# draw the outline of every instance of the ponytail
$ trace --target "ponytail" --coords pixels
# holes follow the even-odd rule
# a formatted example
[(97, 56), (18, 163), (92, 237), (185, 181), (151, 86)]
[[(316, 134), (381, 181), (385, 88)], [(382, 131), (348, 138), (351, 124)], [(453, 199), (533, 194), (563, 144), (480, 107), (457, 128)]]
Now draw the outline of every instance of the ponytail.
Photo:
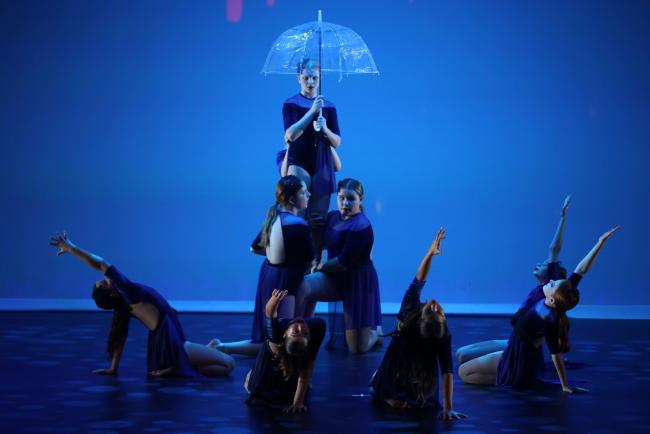
[(278, 213), (278, 204), (277, 202), (269, 208), (268, 212), (261, 231), (261, 243), (265, 248), (269, 246), (270, 240), (270, 236), (272, 227), (277, 217)]

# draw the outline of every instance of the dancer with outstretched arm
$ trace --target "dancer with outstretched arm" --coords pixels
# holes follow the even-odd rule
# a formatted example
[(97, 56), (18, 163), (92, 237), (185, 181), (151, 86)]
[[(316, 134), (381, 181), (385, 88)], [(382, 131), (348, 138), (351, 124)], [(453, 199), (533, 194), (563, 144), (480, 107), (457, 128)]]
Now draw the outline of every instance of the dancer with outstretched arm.
[(281, 317), (293, 319), (295, 295), (305, 275), (313, 266), (314, 255), (311, 236), (308, 224), (298, 214), (308, 206), (310, 195), (304, 182), (294, 175), (282, 177), (277, 183), (275, 192), (276, 202), (270, 207), (261, 231), (251, 245), (251, 251), (266, 257), (260, 268), (255, 303), (251, 336), (249, 340), (230, 342), (221, 342), (217, 337), (208, 344), (229, 354), (255, 355), (266, 338), (264, 320), (264, 308), (274, 289), (281, 289), (289, 291), (279, 307)]
[(301, 318), (289, 319), (278, 318), (278, 307), (289, 291), (274, 290), (265, 308), (267, 333), (268, 338), (261, 347), (252, 370), (246, 375), (245, 388), (249, 394), (246, 404), (285, 405), (284, 411), (290, 413), (307, 412), (305, 400), (311, 381), (316, 357), (325, 334), (325, 321), (319, 318), (312, 318), (305, 320)]
[[(580, 393), (588, 390), (570, 385), (566, 373), (563, 354), (569, 351), (569, 322), (566, 312), (577, 305), (579, 298), (578, 284), (591, 268), (605, 243), (620, 227), (616, 227), (601, 235), (595, 245), (580, 262), (568, 279), (557, 261), (561, 242), (552, 244), (548, 263), (544, 266), (536, 268), (536, 273), (541, 274), (545, 271), (543, 282), (530, 292), (521, 307), (512, 318), (513, 330), (504, 350), (494, 350), (488, 345), (477, 344), (459, 349), (457, 355), (462, 362), (459, 368), (459, 375), (462, 380), (471, 384), (493, 384), (505, 388), (531, 388), (542, 385), (543, 355), (541, 345), (545, 341), (551, 355), (562, 389), (566, 393)], [(562, 219), (556, 233), (561, 241), (568, 205), (568, 199), (562, 211)]]
[[(421, 261), (415, 277), (404, 295), (399, 313), (397, 330), (391, 334), (392, 339), (379, 367), (372, 377), (371, 384), (371, 393), (376, 400), (384, 401), (394, 408), (420, 408), (427, 407), (440, 409), (439, 418), (446, 420), (466, 418), (465, 414), (453, 411), (453, 371), (451, 347), (451, 335), (443, 308), (435, 299), (422, 303), (420, 296), (428, 275), (433, 257), (442, 253), (441, 243), (445, 238), (445, 229), (441, 228)], [(438, 380), (439, 370), (442, 382), (442, 407), (438, 400)]]
[(76, 246), (68, 237), (67, 232), (50, 236), (50, 245), (60, 248), (56, 255), (71, 253), (92, 268), (104, 274), (104, 279), (98, 280), (93, 287), (92, 296), (97, 306), (103, 309), (113, 311), (112, 324), (108, 339), (108, 352), (110, 363), (108, 368), (95, 370), (96, 374), (117, 375), (120, 362), (126, 341), (131, 316), (135, 317), (149, 329), (147, 349), (147, 368), (149, 375), (156, 377), (169, 376), (182, 376), (191, 377), (228, 375), (234, 368), (235, 362), (233, 358), (213, 348), (187, 341), (176, 312), (169, 304), (166, 299), (153, 288), (131, 281), (114, 266), (101, 257)]

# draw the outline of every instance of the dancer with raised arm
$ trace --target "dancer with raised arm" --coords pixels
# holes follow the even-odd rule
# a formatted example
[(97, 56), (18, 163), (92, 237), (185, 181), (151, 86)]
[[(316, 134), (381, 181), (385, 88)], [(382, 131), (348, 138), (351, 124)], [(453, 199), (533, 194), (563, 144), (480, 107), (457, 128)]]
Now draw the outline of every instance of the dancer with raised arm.
[(147, 349), (147, 368), (149, 375), (156, 377), (169, 376), (186, 376), (191, 377), (228, 375), (234, 368), (235, 362), (233, 358), (213, 348), (187, 341), (176, 313), (163, 296), (154, 289), (141, 284), (132, 282), (115, 267), (102, 258), (77, 246), (68, 238), (67, 232), (50, 236), (50, 245), (60, 248), (56, 255), (70, 253), (104, 275), (104, 279), (97, 281), (93, 287), (92, 296), (97, 306), (106, 310), (113, 310), (112, 324), (108, 339), (108, 352), (110, 364), (108, 368), (95, 370), (95, 373), (105, 375), (117, 375), (128, 332), (130, 317), (133, 316), (142, 322), (149, 330)]
[[(569, 205), (571, 201), (571, 194), (565, 198), (561, 211), (560, 220), (550, 244), (547, 259), (536, 264), (532, 273), (538, 282), (538, 284), (529, 294), (522, 304), (519, 310), (520, 311), (529, 309), (535, 302), (539, 301), (542, 295), (541, 288), (550, 280), (566, 279), (567, 275), (567, 270), (562, 265), (559, 258), (563, 243)], [(487, 354), (505, 350), (508, 343), (508, 339), (500, 339), (480, 342), (464, 346), (458, 349), (456, 355), (458, 360), (461, 364), (465, 362)]]
[(290, 413), (306, 412), (305, 398), (309, 389), (316, 357), (325, 333), (325, 322), (319, 318), (312, 318), (305, 320), (301, 318), (289, 319), (278, 319), (278, 306), (287, 295), (288, 291), (274, 290), (265, 308), (267, 333), (268, 338), (262, 346), (252, 369), (247, 375), (245, 383), (245, 388), (250, 395), (246, 402), (250, 404), (281, 405), (288, 405), (283, 411)]
[[(429, 407), (440, 409), (439, 418), (446, 420), (466, 418), (465, 414), (453, 411), (453, 371), (451, 347), (451, 335), (443, 308), (435, 299), (421, 303), (421, 292), (426, 282), (433, 257), (442, 253), (441, 243), (445, 238), (445, 229), (441, 227), (422, 260), (415, 277), (404, 295), (399, 313), (397, 330), (391, 334), (392, 339), (380, 365), (371, 380), (371, 391), (375, 399), (384, 401), (394, 408), (418, 408)], [(438, 400), (438, 371), (440, 371), (442, 382), (442, 407)]]
[(477, 344), (459, 349), (457, 355), (462, 362), (459, 368), (459, 375), (462, 380), (471, 384), (495, 384), (500, 387), (509, 388), (530, 388), (544, 384), (541, 378), (543, 367), (543, 354), (541, 345), (545, 341), (551, 355), (562, 389), (566, 393), (586, 392), (588, 390), (570, 385), (566, 373), (563, 354), (569, 351), (569, 339), (568, 334), (569, 322), (566, 312), (576, 306), (579, 300), (578, 284), (590, 269), (605, 243), (620, 227), (616, 227), (601, 235), (595, 245), (580, 262), (568, 279), (557, 261), (563, 233), (568, 204), (568, 198), (563, 208), (561, 221), (550, 249), (548, 262), (535, 268), (536, 275), (543, 276), (542, 283), (530, 292), (521, 307), (512, 318), (513, 330), (504, 350), (495, 350), (485, 353), (480, 350), (490, 351), (490, 345)]
[(251, 251), (266, 257), (260, 268), (254, 311), (251, 339), (237, 342), (221, 342), (217, 337), (208, 344), (229, 354), (255, 355), (267, 337), (264, 319), (264, 310), (273, 290), (278, 288), (289, 291), (279, 307), (281, 318), (294, 318), (294, 303), (297, 290), (305, 275), (312, 268), (314, 256), (311, 235), (307, 223), (298, 214), (308, 206), (310, 194), (304, 182), (295, 176), (289, 175), (280, 179), (276, 185), (276, 203), (270, 207), (261, 231), (252, 243)]

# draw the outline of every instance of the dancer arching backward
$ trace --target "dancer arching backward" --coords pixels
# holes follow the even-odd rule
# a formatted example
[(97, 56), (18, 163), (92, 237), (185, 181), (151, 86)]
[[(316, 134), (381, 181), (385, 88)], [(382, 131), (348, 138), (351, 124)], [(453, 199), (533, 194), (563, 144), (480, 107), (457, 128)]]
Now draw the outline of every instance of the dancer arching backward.
[[(582, 278), (590, 269), (605, 243), (619, 228), (615, 227), (599, 237), (598, 241), (578, 265), (568, 279), (557, 261), (561, 241), (553, 243), (547, 266), (536, 267), (536, 273), (545, 277), (541, 284), (531, 291), (522, 306), (512, 318), (513, 331), (504, 350), (493, 351), (488, 343), (484, 349), (491, 352), (481, 354), (482, 344), (460, 348), (457, 353), (459, 359), (466, 360), (459, 368), (459, 375), (463, 381), (472, 384), (493, 384), (507, 388), (530, 388), (542, 384), (543, 356), (541, 345), (545, 341), (551, 354), (563, 391), (567, 393), (585, 392), (588, 390), (570, 386), (567, 378), (563, 356), (569, 349), (568, 329), (569, 323), (566, 312), (576, 306), (579, 300), (578, 284)], [(563, 208), (562, 219), (554, 240), (561, 240), (568, 203), (568, 198)], [(468, 354), (476, 357), (470, 359)]]
[(265, 308), (267, 332), (268, 339), (262, 346), (252, 369), (248, 374), (244, 386), (250, 395), (246, 402), (250, 404), (273, 404), (290, 405), (283, 411), (288, 412), (306, 412), (307, 408), (304, 404), (305, 397), (309, 388), (313, 371), (314, 362), (325, 334), (325, 322), (319, 318), (313, 318), (305, 320), (300, 318), (290, 319), (278, 319), (278, 305), (288, 295), (287, 291), (274, 290)]
[[(375, 399), (384, 401), (395, 408), (427, 407), (442, 408), (439, 417), (446, 420), (459, 419), (467, 416), (452, 410), (453, 394), (453, 372), (451, 348), (451, 336), (443, 309), (437, 301), (431, 300), (421, 304), (420, 295), (428, 274), (433, 256), (441, 254), (440, 244), (445, 237), (445, 229), (441, 228), (422, 260), (415, 277), (404, 295), (398, 317), (399, 321), (397, 331), (392, 334), (392, 340), (378, 369), (371, 380), (372, 392)], [(442, 375), (442, 389), (443, 407), (438, 403), (438, 366)]]
[(301, 285), (296, 302), (296, 314), (309, 318), (313, 315), (317, 301), (343, 301), (346, 341), (350, 351), (354, 353), (367, 351), (377, 343), (380, 331), (381, 317), (379, 286), (376, 270), (371, 259), (371, 252), (374, 240), (373, 230), (370, 222), (363, 212), (362, 204), (364, 193), (363, 185), (357, 180), (348, 178), (340, 181), (338, 185), (337, 200), (339, 211), (332, 211), (328, 215), (325, 237), (326, 247), (328, 251), (328, 261), (318, 267), (319, 271), (306, 276)]
[[(562, 248), (568, 209), (571, 199), (570, 195), (565, 198), (561, 213), (561, 217), (558, 225), (549, 247), (548, 256), (546, 260), (537, 264), (534, 268), (532, 273), (539, 283), (529, 294), (527, 298), (522, 304), (519, 311), (526, 310), (543, 297), (541, 288), (551, 280), (566, 279), (568, 273), (559, 260), (559, 256)], [(508, 339), (494, 340), (480, 342), (464, 346), (458, 349), (456, 355), (458, 360), (461, 364), (481, 356), (495, 352), (505, 350), (508, 344)]]
[(297, 176), (305, 182), (312, 194), (312, 198), (308, 214), (308, 220), (312, 229), (312, 234), (316, 255), (320, 254), (326, 215), (329, 207), (330, 197), (335, 187), (334, 164), (330, 147), (337, 148), (341, 143), (340, 133), (336, 108), (333, 103), (325, 100), (322, 95), (318, 95), (320, 76), (317, 61), (304, 58), (297, 67), (297, 78), (300, 85), (300, 93), (286, 100), (282, 109), (285, 133), (285, 143), (289, 144), (287, 155), (288, 174)]
[(130, 281), (116, 267), (97, 255), (88, 252), (72, 243), (65, 232), (50, 237), (50, 244), (60, 249), (57, 254), (72, 253), (92, 268), (104, 274), (105, 278), (94, 283), (92, 296), (97, 306), (106, 310), (113, 310), (112, 326), (108, 339), (108, 352), (111, 363), (109, 368), (93, 371), (98, 374), (117, 375), (119, 365), (126, 341), (131, 316), (137, 317), (149, 330), (147, 352), (147, 365), (148, 373), (153, 376), (186, 376), (197, 377), (203, 375), (212, 376), (227, 375), (234, 369), (235, 363), (233, 358), (213, 348), (187, 341), (175, 310), (168, 303), (162, 295), (152, 288)]
[(251, 249), (254, 253), (267, 256), (260, 269), (256, 296), (251, 339), (237, 342), (223, 343), (215, 338), (209, 345), (227, 353), (234, 354), (255, 355), (265, 339), (264, 308), (274, 289), (280, 288), (289, 292), (279, 307), (282, 318), (294, 318), (294, 304), (296, 292), (306, 272), (310, 270), (314, 256), (311, 235), (307, 222), (297, 214), (308, 206), (310, 194), (304, 182), (295, 176), (290, 175), (280, 179), (275, 187), (276, 202), (269, 210), (261, 232), (253, 242)]

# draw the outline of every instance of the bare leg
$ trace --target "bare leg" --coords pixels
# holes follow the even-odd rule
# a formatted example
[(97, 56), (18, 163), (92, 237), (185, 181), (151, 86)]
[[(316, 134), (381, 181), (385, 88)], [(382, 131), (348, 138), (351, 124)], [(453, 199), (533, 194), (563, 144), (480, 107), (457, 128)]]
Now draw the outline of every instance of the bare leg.
[[(227, 354), (237, 354), (247, 356), (256, 356), (262, 343), (254, 343), (250, 340), (246, 340), (231, 342), (221, 342), (221, 340), (217, 338), (213, 338), (207, 345), (209, 348), (213, 348)], [(279, 318), (294, 318), (295, 296), (289, 296), (282, 301), (278, 309)]]
[(459, 348), (456, 353), (457, 359), (461, 364), (473, 359), (493, 352), (506, 350), (508, 340), (491, 340), (489, 341), (484, 341), (464, 346)]
[(205, 375), (213, 376), (222, 375), (228, 375), (235, 368), (235, 362), (232, 357), (216, 349), (206, 346), (186, 341), (184, 347), (191, 364), (198, 370)]
[(254, 343), (250, 340), (245, 340), (233, 342), (221, 342), (218, 338), (214, 338), (209, 342), (207, 346), (218, 350), (226, 354), (237, 354), (247, 356), (256, 356), (262, 343)]
[(325, 274), (321, 272), (316, 272), (305, 276), (301, 284), (296, 299), (296, 307), (295, 311), (296, 315), (306, 318), (312, 317), (314, 313), (317, 301), (337, 301), (341, 298), (335, 288), (331, 285)]
[(459, 376), (465, 383), (483, 385), (494, 385), (496, 382), (496, 377), (498, 365), (503, 351), (497, 351), (470, 360), (460, 365), (459, 370)]

